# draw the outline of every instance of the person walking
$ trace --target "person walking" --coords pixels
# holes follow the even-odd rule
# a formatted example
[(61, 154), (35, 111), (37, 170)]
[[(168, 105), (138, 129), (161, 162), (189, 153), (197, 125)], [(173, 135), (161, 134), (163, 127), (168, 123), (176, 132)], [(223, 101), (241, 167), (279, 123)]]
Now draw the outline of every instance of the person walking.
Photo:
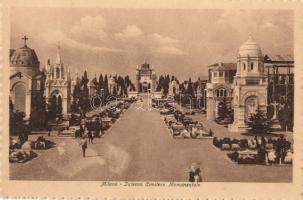
[(82, 140), (81, 138), (80, 146), (82, 147), (83, 159), (85, 156), (85, 154), (87, 146), (87, 142), (86, 135), (83, 135)]
[(93, 135), (91, 130), (89, 130), (88, 133), (89, 144), (93, 144)]
[(194, 174), (194, 182), (202, 182), (201, 172), (200, 168), (196, 168)]
[(84, 134), (84, 129), (82, 125), (80, 124), (79, 137), (81, 137), (81, 139)]
[(189, 170), (189, 182), (195, 182), (195, 174), (193, 170)]

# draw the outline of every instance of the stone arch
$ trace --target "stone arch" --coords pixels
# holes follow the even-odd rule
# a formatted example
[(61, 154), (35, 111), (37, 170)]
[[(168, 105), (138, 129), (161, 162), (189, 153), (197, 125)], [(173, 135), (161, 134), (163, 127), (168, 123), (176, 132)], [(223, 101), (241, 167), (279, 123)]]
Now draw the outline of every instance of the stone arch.
[(250, 91), (248, 92), (247, 92), (243, 95), (242, 96), (240, 99), (240, 102), (239, 103), (243, 105), (245, 104), (246, 99), (250, 96), (254, 96), (258, 97), (259, 102), (266, 102), (265, 100), (267, 99), (262, 95), (256, 91)]
[(26, 88), (27, 89), (28, 89), (27, 84), (23, 81), (18, 81), (13, 84), (11, 86), (10, 90), (13, 91), (14, 90), (16, 85), (21, 84), (23, 84)]
[(259, 100), (258, 96), (254, 95), (250, 95), (245, 98), (244, 105), (244, 117), (245, 121), (248, 121), (249, 117), (253, 114), (257, 112), (256, 111), (258, 108), (259, 104)]
[(63, 92), (62, 91), (58, 89), (55, 89), (51, 91), (50, 94), (49, 98), (50, 98), (54, 95), (58, 97), (60, 94), (61, 98), (64, 98)]
[(63, 110), (64, 97), (62, 92), (58, 89), (54, 89), (50, 94), (51, 95), (47, 98), (49, 99), (48, 103), (51, 104), (51, 109), (53, 109), (54, 116), (55, 115), (62, 114)]

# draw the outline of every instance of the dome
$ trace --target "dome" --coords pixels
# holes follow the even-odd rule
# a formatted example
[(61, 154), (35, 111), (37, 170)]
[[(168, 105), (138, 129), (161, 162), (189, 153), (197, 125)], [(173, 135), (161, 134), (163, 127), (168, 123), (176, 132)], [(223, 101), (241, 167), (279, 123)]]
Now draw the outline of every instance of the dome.
[(262, 57), (262, 53), (261, 49), (257, 43), (254, 40), (250, 35), (248, 39), (241, 47), (240, 47), (238, 55), (241, 57), (248, 57), (246, 56), (253, 57)]
[(10, 63), (11, 67), (23, 67), (34, 68), (38, 68), (39, 70), (39, 61), (37, 56), (34, 50), (25, 46), (21, 48), (14, 51), (11, 56), (10, 59)]

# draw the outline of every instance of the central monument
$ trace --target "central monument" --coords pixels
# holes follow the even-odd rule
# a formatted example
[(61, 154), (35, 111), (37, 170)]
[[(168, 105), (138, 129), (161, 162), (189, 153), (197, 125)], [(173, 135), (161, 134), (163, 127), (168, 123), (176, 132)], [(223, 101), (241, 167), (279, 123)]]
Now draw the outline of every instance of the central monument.
[(156, 75), (155, 71), (151, 66), (150, 68), (150, 64), (146, 63), (146, 62), (139, 67), (138, 65), (136, 71), (136, 75), (137, 91), (140, 93), (145, 93), (154, 92), (156, 89)]
[(229, 125), (229, 130), (233, 132), (247, 132), (247, 127), (246, 123), (249, 119), (251, 115), (255, 113), (258, 108), (262, 111), (266, 112), (267, 104), (267, 77), (264, 71), (264, 57), (260, 48), (250, 35), (248, 40), (240, 47), (237, 59), (237, 72), (234, 78), (234, 90), (233, 94), (234, 108), (234, 123)]

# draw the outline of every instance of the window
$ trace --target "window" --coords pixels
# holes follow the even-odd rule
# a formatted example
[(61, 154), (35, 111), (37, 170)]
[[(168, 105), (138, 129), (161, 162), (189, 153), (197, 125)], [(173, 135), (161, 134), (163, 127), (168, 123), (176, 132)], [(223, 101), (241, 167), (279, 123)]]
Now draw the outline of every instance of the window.
[(217, 77), (217, 72), (212, 72), (214, 73), (214, 77)]
[(250, 67), (252, 67), (249, 69), (253, 70), (254, 64), (255, 63), (251, 63)]
[(223, 77), (223, 72), (221, 70), (219, 73), (219, 77)]
[(217, 97), (226, 97), (227, 95), (227, 91), (223, 88), (216, 90), (216, 93)]
[(247, 64), (243, 63), (243, 70), (246, 70), (246, 65)]

